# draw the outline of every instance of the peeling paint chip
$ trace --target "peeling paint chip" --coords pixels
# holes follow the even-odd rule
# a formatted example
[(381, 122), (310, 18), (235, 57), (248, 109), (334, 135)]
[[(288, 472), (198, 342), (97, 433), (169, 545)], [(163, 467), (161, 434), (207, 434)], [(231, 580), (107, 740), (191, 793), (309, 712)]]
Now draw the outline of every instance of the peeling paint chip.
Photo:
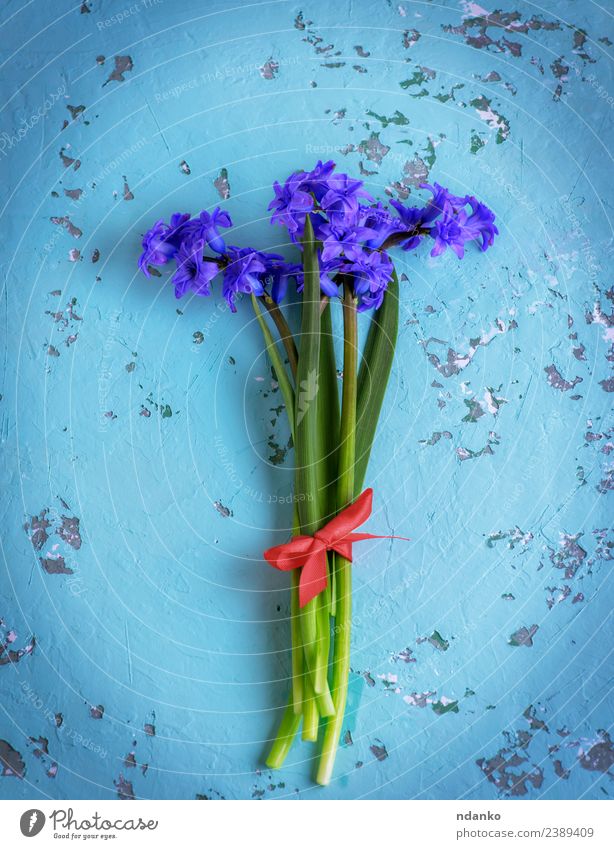
[(259, 70), (262, 78), (268, 80), (272, 80), (276, 77), (279, 70), (279, 64), (271, 57), (261, 66)]
[(103, 86), (112, 81), (124, 82), (125, 80), (124, 74), (132, 70), (133, 68), (133, 62), (130, 56), (116, 56), (114, 59), (114, 68), (110, 75)]
[(227, 518), (233, 516), (232, 510), (223, 505), (221, 501), (218, 500), (214, 502), (214, 507), (222, 517)]
[(580, 764), (585, 770), (607, 773), (614, 765), (614, 749), (610, 737), (606, 732), (602, 732), (602, 740), (594, 745), (586, 752), (579, 752), (579, 758)]
[(6, 740), (0, 740), (0, 775), (5, 776), (11, 776), (23, 778), (25, 771), (25, 764), (20, 753), (13, 748)]
[(370, 750), (377, 760), (381, 762), (388, 758), (388, 753), (384, 744), (380, 745), (374, 744), (370, 746)]
[(227, 200), (230, 196), (230, 186), (228, 178), (228, 172), (226, 168), (222, 168), (218, 176), (214, 181), (214, 185), (219, 195), (223, 200)]
[(117, 794), (120, 799), (125, 800), (133, 800), (136, 798), (134, 792), (132, 783), (126, 780), (121, 773), (119, 777), (114, 783), (117, 789)]
[(554, 364), (552, 364), (544, 368), (544, 371), (547, 375), (547, 381), (551, 387), (560, 391), (565, 392), (575, 387), (578, 383), (582, 382), (582, 377), (577, 376), (571, 381), (564, 379)]
[(508, 644), (515, 647), (523, 645), (529, 647), (533, 646), (533, 637), (540, 627), (536, 624), (533, 624), (528, 628), (524, 626), (520, 628), (511, 635), (509, 639)]
[(43, 568), (48, 574), (72, 574), (75, 572), (71, 568), (66, 566), (64, 557), (59, 555), (51, 557), (40, 558), (40, 561)]

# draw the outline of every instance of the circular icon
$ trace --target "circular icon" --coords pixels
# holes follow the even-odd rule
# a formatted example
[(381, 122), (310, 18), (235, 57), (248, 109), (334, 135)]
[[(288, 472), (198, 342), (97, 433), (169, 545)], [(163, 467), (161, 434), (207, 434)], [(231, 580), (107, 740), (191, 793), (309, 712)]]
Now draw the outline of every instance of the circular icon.
[(23, 835), (27, 837), (33, 837), (40, 833), (45, 823), (45, 815), (40, 809), (30, 809), (22, 814), (20, 821), (20, 828)]

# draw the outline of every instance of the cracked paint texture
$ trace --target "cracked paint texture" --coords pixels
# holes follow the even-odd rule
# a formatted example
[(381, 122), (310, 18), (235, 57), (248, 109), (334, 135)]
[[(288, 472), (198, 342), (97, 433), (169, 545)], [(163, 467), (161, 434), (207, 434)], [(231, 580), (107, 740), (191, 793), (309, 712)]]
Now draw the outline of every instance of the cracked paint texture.
[[(613, 124), (612, 21), (598, 5), (561, 0), (542, 13), (527, 1), (492, 7), (450, 0), (432, 4), (382, 0), (266, 2), (242, 10), (227, 2), (142, 3), (120, 23), (112, 19), (120, 5), (105, 0), (38, 2), (34, 17), (20, 0), (3, 3), (1, 160), (4, 165), (0, 401), (2, 553), (0, 592), (0, 798), (254, 798), (610, 798), (614, 793), (612, 636), (614, 311), (611, 226), (612, 168), (606, 145)], [(308, 745), (296, 743), (284, 769), (274, 775), (262, 767), (262, 754), (285, 702), (289, 669), (288, 580), (261, 562), (262, 550), (286, 539), (292, 516), (292, 450), (281, 395), (246, 303), (234, 317), (219, 297), (176, 301), (164, 269), (149, 281), (135, 272), (142, 232), (158, 217), (222, 205), (236, 222), (229, 242), (286, 251), (264, 214), (274, 180), (320, 159), (333, 158), (379, 198), (421, 198), (420, 182), (436, 180), (459, 194), (473, 192), (495, 210), (501, 234), (492, 251), (431, 259), (426, 251), (395, 255), (403, 292), (398, 350), (367, 481), (377, 491), (371, 531), (412, 537), (410, 545), (382, 540), (356, 552), (352, 668), (348, 705), (334, 782), (324, 791), (311, 783)]]

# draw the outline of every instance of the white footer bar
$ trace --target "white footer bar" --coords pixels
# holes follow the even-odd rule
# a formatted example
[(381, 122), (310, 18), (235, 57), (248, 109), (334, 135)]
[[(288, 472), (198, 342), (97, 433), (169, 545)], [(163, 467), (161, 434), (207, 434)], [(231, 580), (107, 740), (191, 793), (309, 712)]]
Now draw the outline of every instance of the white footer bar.
[(518, 800), (486, 802), (426, 801), (307, 801), (288, 802), (222, 801), (79, 801), (29, 802), (0, 801), (0, 846), (11, 848), (29, 845), (33, 847), (78, 845), (186, 849), (243, 844), (250, 849), (275, 849), (282, 846), (291, 849), (322, 849), (337, 840), (341, 846), (353, 841), (364, 847), (371, 841), (374, 849), (391, 844), (397, 847), (429, 846), (444, 849), (455, 846), (470, 849), (499, 849), (505, 846), (544, 849), (584, 846), (594, 849), (614, 848), (614, 809), (610, 801), (536, 801)]

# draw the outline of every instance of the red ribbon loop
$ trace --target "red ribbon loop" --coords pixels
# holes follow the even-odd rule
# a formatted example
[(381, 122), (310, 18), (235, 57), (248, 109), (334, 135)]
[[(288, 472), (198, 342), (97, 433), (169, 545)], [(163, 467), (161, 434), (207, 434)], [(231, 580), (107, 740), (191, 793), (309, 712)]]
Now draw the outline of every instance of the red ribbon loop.
[(287, 571), (302, 567), (299, 583), (299, 603), (302, 608), (327, 587), (327, 551), (333, 551), (352, 562), (352, 543), (369, 539), (408, 539), (403, 537), (374, 535), (369, 533), (353, 533), (354, 529), (363, 524), (371, 516), (373, 490), (369, 487), (352, 503), (312, 536), (300, 535), (293, 537), (289, 542), (267, 549), (264, 553), (264, 557), (271, 566), (283, 571)]

